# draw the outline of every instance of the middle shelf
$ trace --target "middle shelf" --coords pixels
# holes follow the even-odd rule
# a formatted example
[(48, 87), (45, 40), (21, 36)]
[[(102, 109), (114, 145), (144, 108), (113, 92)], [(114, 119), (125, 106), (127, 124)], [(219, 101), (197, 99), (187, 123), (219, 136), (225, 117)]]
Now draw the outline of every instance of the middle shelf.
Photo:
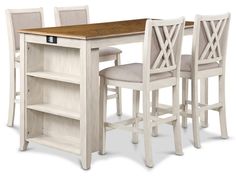
[(34, 105), (29, 105), (28, 104), (27, 109), (29, 109), (45, 113), (49, 113), (50, 114), (59, 116), (68, 118), (78, 120), (80, 120), (80, 114), (77, 112), (66, 109), (59, 106), (48, 104), (36, 104)]
[(79, 76), (62, 73), (59, 73), (46, 71), (42, 71), (40, 72), (28, 72), (27, 75), (28, 76), (39, 78), (45, 79), (58, 81), (63, 82), (76, 84), (80, 84), (80, 81)]

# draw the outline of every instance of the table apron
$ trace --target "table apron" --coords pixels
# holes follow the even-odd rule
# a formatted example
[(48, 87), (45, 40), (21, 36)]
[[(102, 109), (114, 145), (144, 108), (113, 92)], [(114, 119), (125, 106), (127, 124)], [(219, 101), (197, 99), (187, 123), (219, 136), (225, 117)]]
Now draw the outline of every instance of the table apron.
[(138, 34), (136, 35), (132, 35), (122, 36), (106, 38), (100, 39), (88, 40), (91, 44), (91, 48), (103, 48), (105, 47), (119, 45), (131, 43), (143, 42), (144, 38), (144, 34)]

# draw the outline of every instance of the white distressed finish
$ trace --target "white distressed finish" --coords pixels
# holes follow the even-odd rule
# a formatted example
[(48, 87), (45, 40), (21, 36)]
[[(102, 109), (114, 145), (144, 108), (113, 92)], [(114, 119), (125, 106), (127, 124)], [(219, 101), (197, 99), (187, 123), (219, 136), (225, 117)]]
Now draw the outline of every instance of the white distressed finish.
[(80, 82), (79, 77), (75, 75), (65, 74), (60, 73), (60, 74), (52, 72), (47, 72), (49, 71), (40, 72), (40, 71), (38, 72), (28, 72), (27, 75), (28, 76), (36, 77), (44, 79), (48, 79), (58, 81), (72, 83), (76, 84), (80, 84)]
[[(16, 23), (16, 19), (20, 19), (20, 18), (25, 16), (25, 14), (40, 14), (41, 20), (41, 22), (37, 24), (43, 26), (44, 26), (43, 10), (42, 8), (39, 8), (35, 9), (10, 9), (6, 10), (7, 26), (8, 31), (9, 47), (9, 52), (10, 58), (9, 56), (10, 64), (10, 83), (9, 102), (9, 106), (8, 121), (7, 125), (12, 127), (14, 125), (15, 105), (16, 101), (17, 103), (17, 97), (19, 94), (16, 90), (16, 76), (17, 68), (19, 68), (19, 65), (20, 55), (18, 47), (16, 47), (16, 43), (17, 45), (19, 40), (20, 39), (16, 38), (15, 32), (19, 29), (20, 25), (20, 24), (24, 24), (23, 28), (29, 27), (27, 28), (33, 27), (31, 23), (27, 20), (24, 21), (24, 23)], [(16, 16), (17, 14), (17, 18), (13, 17), (13, 15)], [(18, 25), (17, 27), (16, 29), (16, 25)], [(33, 23), (36, 24), (38, 23)]]
[[(99, 154), (103, 155), (104, 153), (105, 155), (105, 147), (106, 137), (105, 132), (106, 134), (106, 129), (103, 124), (106, 122), (107, 108), (107, 101), (102, 101), (107, 99), (107, 85), (105, 85), (105, 82), (103, 77), (100, 77), (100, 96), (99, 105)], [(102, 140), (100, 140), (100, 139), (104, 139)]]
[[(54, 8), (55, 20), (56, 26), (65, 26), (69, 24), (70, 23), (78, 25), (82, 24), (86, 24), (90, 23), (89, 12), (89, 7), (87, 6), (79, 6), (77, 7), (56, 7)], [(120, 116), (122, 115), (122, 99), (121, 90), (118, 86), (115, 90), (115, 92), (116, 93), (109, 96), (108, 100), (111, 99), (115, 98), (116, 99), (117, 111), (117, 115)], [(99, 57), (99, 62), (114, 61), (114, 65), (116, 66), (121, 64), (120, 57), (120, 53), (115, 53), (117, 54), (111, 54), (100, 56)], [(82, 14), (82, 12), (86, 13), (86, 16), (85, 17), (77, 18), (73, 18), (76, 16), (70, 18), (70, 14), (78, 14), (81, 12)], [(62, 13), (65, 17), (66, 16), (67, 21), (62, 18), (62, 14), (61, 16)], [(114, 92), (112, 88), (112, 91), (110, 92)], [(109, 92), (109, 87), (108, 90)]]
[[(188, 99), (188, 85), (189, 87), (188, 79), (184, 78), (182, 78), (182, 100), (183, 108), (182, 108), (184, 112), (187, 112), (188, 108), (188, 104), (186, 102)], [(182, 126), (183, 128), (187, 128), (187, 118), (185, 114), (183, 115), (182, 116)]]
[(67, 139), (64, 141), (60, 138), (53, 137), (44, 135), (36, 137), (27, 139), (28, 142), (36, 143), (51, 147), (61, 150), (69, 152), (76, 154), (80, 154), (80, 145), (75, 141), (70, 141), (70, 139)]
[[(139, 83), (135, 82), (131, 82), (108, 79), (101, 75), (100, 78), (100, 91), (101, 95), (100, 100), (100, 106), (104, 106), (104, 102), (106, 102), (106, 96), (104, 96), (104, 92), (107, 85), (112, 85), (120, 87), (133, 89), (133, 118), (127, 122), (111, 124), (108, 124), (109, 127), (120, 128), (124, 129), (124, 125), (132, 124), (133, 135), (132, 142), (137, 144), (138, 140), (137, 132), (140, 132), (137, 125), (140, 120), (138, 112), (139, 110), (139, 95), (138, 91), (143, 91), (143, 111), (142, 118), (144, 125), (143, 134), (144, 132), (145, 158), (146, 166), (153, 167), (151, 137), (153, 127), (160, 123), (172, 123), (174, 130), (176, 154), (182, 155), (181, 131), (179, 121), (179, 81), (178, 83), (180, 72), (180, 57), (184, 25), (184, 19), (182, 18), (177, 20), (161, 21), (147, 20), (146, 24), (144, 40), (144, 50), (143, 77), (143, 81)], [(150, 92), (158, 90), (162, 87), (173, 87), (173, 103), (172, 116), (162, 119), (158, 117), (154, 110), (151, 115), (150, 110)], [(104, 111), (100, 115), (100, 136), (100, 144), (99, 151), (103, 153), (105, 152), (105, 131), (106, 123), (104, 122), (106, 113)], [(154, 81), (150, 81), (150, 75), (160, 73), (164, 73), (167, 72), (171, 72), (172, 76), (171, 77)], [(151, 48), (156, 44), (160, 44), (160, 48), (154, 49)]]
[[(26, 150), (28, 142), (38, 143), (82, 155), (82, 165), (84, 169), (90, 168), (91, 152), (97, 150), (95, 144), (98, 142), (94, 140), (94, 144), (90, 144), (91, 140), (89, 138), (92, 136), (89, 131), (93, 131), (98, 134), (98, 130), (89, 128), (96, 125), (90, 121), (98, 122), (98, 116), (92, 119), (84, 112), (80, 113), (80, 110), (94, 110), (98, 115), (98, 105), (93, 106), (90, 102), (95, 102), (87, 94), (92, 94), (98, 97), (98, 84), (93, 88), (95, 92), (89, 93), (87, 88), (95, 83), (87, 84), (88, 80), (87, 77), (93, 79), (98, 83), (98, 67), (93, 67), (98, 64), (92, 63), (99, 61), (94, 58), (87, 62), (87, 52), (89, 52), (84, 44), (80, 44), (80, 50), (75, 48), (78, 40), (71, 41), (71, 48), (68, 47), (68, 43), (65, 41), (66, 47), (61, 47), (57, 45), (48, 45), (44, 43), (46, 38), (45, 36), (42, 45), (39, 40), (43, 36), (32, 36), (27, 39), (27, 35), (21, 34), (21, 111), (21, 150)], [(92, 67), (96, 73), (90, 73)], [(84, 59), (88, 64), (79, 64), (84, 63)], [(30, 38), (30, 43), (26, 40)], [(81, 88), (84, 93), (81, 93)], [(83, 65), (87, 66), (85, 69)]]
[[(207, 106), (208, 102), (208, 79), (201, 79), (200, 82), (200, 103), (202, 104), (206, 104)], [(208, 110), (207, 110), (204, 112), (200, 113), (200, 123), (201, 127), (208, 127)]]
[[(152, 114), (157, 116), (158, 114), (158, 110), (157, 110), (159, 99), (159, 92), (158, 90), (154, 90), (153, 92), (152, 90)], [(153, 127), (152, 131), (152, 135), (153, 137), (157, 137), (158, 135), (158, 126), (154, 127)]]
[(99, 124), (99, 77), (98, 73), (99, 69), (98, 67), (99, 57), (99, 49), (91, 49), (91, 45), (90, 41), (82, 41), (83, 46), (80, 51), (81, 60), (80, 61), (81, 65), (80, 70), (81, 79), (80, 90), (80, 108), (81, 112), (80, 127), (81, 155), (81, 160), (83, 169), (89, 169), (91, 162), (91, 156), (92, 146), (97, 147), (95, 148), (97, 151), (98, 141), (98, 131), (97, 127)]
[(78, 120), (80, 120), (80, 114), (77, 112), (66, 109), (62, 107), (48, 104), (35, 104), (37, 105), (33, 105), (27, 106), (27, 108), (33, 110), (45, 113), (47, 113), (55, 115), (64, 117), (73, 119)]
[(27, 88), (25, 88), (27, 83), (27, 78), (25, 77), (26, 71), (27, 73), (26, 68), (25, 66), (27, 62), (27, 44), (25, 41), (25, 36), (26, 35), (22, 34), (20, 36), (20, 64), (20, 71), (21, 69), (20, 76), (20, 117), (20, 150), (23, 151), (27, 149), (28, 142), (26, 141), (27, 135), (27, 111), (26, 113), (27, 100), (25, 97), (27, 93)]
[(133, 126), (134, 130), (133, 128), (132, 139), (132, 143), (137, 144), (138, 142), (138, 133), (134, 131), (138, 129), (138, 117), (139, 109), (140, 95), (140, 91), (136, 90), (133, 90), (133, 118), (135, 118), (135, 123), (134, 121)]
[[(192, 118), (193, 125), (193, 129), (194, 145), (197, 149), (201, 147), (200, 143), (199, 126), (201, 116), (201, 123), (203, 127), (207, 127), (208, 123), (208, 110), (219, 111), (220, 117), (221, 135), (223, 139), (228, 137), (226, 124), (225, 101), (225, 68), (226, 52), (228, 32), (229, 25), (230, 19), (230, 15), (228, 12), (227, 14), (214, 16), (205, 16), (197, 15), (195, 19), (194, 26), (193, 38), (192, 55), (192, 68), (191, 72), (181, 72), (181, 76), (183, 79), (183, 95), (182, 103), (184, 108), (183, 119), (183, 126), (187, 125), (186, 124), (186, 117), (188, 116)], [(208, 78), (214, 76), (219, 76), (219, 103), (208, 105)], [(192, 108), (192, 114), (188, 114), (187, 105), (190, 102), (187, 99), (188, 90), (187, 86), (187, 82), (190, 78), (192, 82), (192, 102), (191, 100)], [(218, 67), (216, 68), (199, 71), (198, 69), (199, 65), (215, 63), (214, 62), (218, 63)], [(198, 81), (200, 78), (200, 91), (200, 105), (198, 98)]]

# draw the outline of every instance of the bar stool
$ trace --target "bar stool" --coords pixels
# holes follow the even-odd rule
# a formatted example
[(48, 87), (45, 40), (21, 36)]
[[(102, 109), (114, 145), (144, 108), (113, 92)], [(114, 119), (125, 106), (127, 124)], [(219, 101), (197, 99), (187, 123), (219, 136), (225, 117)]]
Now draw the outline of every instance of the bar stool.
[[(174, 137), (176, 154), (181, 155), (183, 154), (182, 150), (181, 131), (179, 120), (179, 84), (181, 49), (184, 27), (184, 17), (176, 20), (147, 20), (146, 25), (144, 39), (144, 60), (143, 64), (135, 63), (108, 68), (100, 71), (100, 122), (99, 133), (100, 139), (99, 150), (100, 154), (105, 154), (105, 138), (106, 132), (105, 127), (118, 128), (132, 131), (133, 138), (137, 143), (138, 137), (138, 133), (144, 133), (145, 155), (146, 166), (153, 167), (152, 153), (151, 136), (152, 127), (158, 124), (170, 123), (173, 127), (174, 131)], [(133, 118), (121, 122), (111, 123), (106, 122), (106, 109), (107, 85), (111, 85), (130, 89), (134, 90), (133, 103)], [(173, 106), (171, 115), (163, 115), (159, 117), (150, 113), (150, 93), (163, 87), (172, 87)], [(139, 104), (139, 92), (143, 90), (143, 114), (140, 114), (138, 110)], [(144, 129), (138, 128), (138, 122), (143, 120), (144, 124)], [(127, 126), (129, 125), (134, 125), (131, 127)]]
[(16, 72), (17, 68), (21, 68), (19, 67), (20, 61), (20, 41), (18, 31), (19, 29), (36, 28), (40, 28), (44, 26), (43, 12), (43, 8), (37, 8), (35, 9), (10, 9), (6, 10), (7, 25), (9, 42), (10, 67), (10, 84), (9, 103), (8, 124), (8, 126), (13, 126), (14, 122), (15, 108), (15, 103), (19, 102), (19, 98), (16, 97), (20, 95), (20, 93), (16, 91)]
[[(204, 114), (205, 119), (205, 127), (207, 124), (208, 110), (218, 111), (220, 116), (221, 138), (228, 138), (226, 122), (225, 103), (225, 72), (226, 50), (227, 45), (228, 31), (230, 19), (230, 14), (228, 14), (213, 16), (205, 16), (197, 15), (195, 19), (194, 26), (192, 49), (192, 55), (182, 55), (181, 72), (180, 76), (183, 80), (182, 89), (183, 94), (182, 101), (183, 114), (182, 118), (183, 122), (183, 127), (186, 127), (187, 123), (187, 117), (192, 118), (193, 131), (194, 145), (197, 149), (201, 147), (200, 143), (199, 126), (199, 118), (201, 114)], [(219, 102), (208, 106), (208, 77), (219, 76)], [(192, 101), (188, 101), (188, 82), (189, 78), (191, 82)], [(201, 80), (201, 84), (204, 84), (201, 87), (201, 101), (199, 104), (198, 95), (198, 80)], [(188, 103), (192, 106), (192, 111), (188, 110)]]
[[(82, 6), (78, 7), (55, 7), (54, 9), (56, 25), (58, 26), (79, 25), (83, 24), (87, 24), (90, 22), (89, 15), (89, 11), (88, 6)], [(112, 47), (108, 47), (104, 48), (99, 49), (99, 62), (114, 61), (114, 65), (116, 66), (120, 65), (120, 55), (122, 52), (120, 49)], [(117, 112), (118, 116), (122, 115), (122, 107), (121, 90), (118, 86), (117, 88), (108, 88), (108, 91), (115, 93), (110, 95), (109, 94), (108, 99), (111, 99), (116, 98)]]

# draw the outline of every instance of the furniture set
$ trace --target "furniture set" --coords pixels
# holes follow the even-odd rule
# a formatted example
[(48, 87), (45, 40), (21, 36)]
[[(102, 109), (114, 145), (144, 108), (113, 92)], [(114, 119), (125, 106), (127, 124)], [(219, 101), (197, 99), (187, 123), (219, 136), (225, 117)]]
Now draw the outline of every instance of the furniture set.
[[(13, 126), (15, 99), (16, 95), (15, 84), (15, 74), (16, 62), (20, 64), (20, 75), (21, 79), (20, 90), (20, 127), (20, 150), (26, 150), (29, 142), (37, 143), (81, 155), (81, 161), (83, 169), (90, 169), (92, 152), (105, 153), (106, 137), (106, 128), (119, 128), (132, 131), (132, 143), (138, 143), (139, 132), (144, 135), (145, 155), (145, 162), (148, 167), (153, 167), (151, 138), (158, 135), (158, 126), (165, 123), (172, 125), (174, 134), (175, 150), (178, 155), (183, 155), (180, 119), (182, 115), (182, 126), (186, 127), (187, 117), (192, 117), (194, 146), (200, 149), (200, 136), (199, 132), (200, 120), (206, 125), (208, 116), (208, 110), (214, 110), (219, 112), (222, 139), (227, 137), (225, 106), (225, 62), (228, 30), (230, 18), (229, 14), (214, 16), (196, 16), (195, 22), (185, 22), (184, 18), (172, 20), (162, 20), (142, 19), (101, 23), (89, 24), (88, 7), (55, 8), (56, 27), (43, 28), (43, 18), (41, 9), (25, 10), (18, 15), (16, 10), (8, 10), (10, 42), (11, 84), (8, 125)], [(106, 113), (107, 99), (116, 98), (117, 106), (117, 115), (121, 115), (121, 88), (128, 88), (133, 90), (133, 113), (132, 118), (114, 123), (106, 122)], [(121, 50), (110, 46), (130, 43), (143, 42), (143, 63), (120, 64)], [(208, 106), (208, 77), (219, 76), (219, 102)], [(163, 105), (159, 101), (159, 90), (166, 87), (172, 87), (172, 106)], [(192, 55), (181, 55), (181, 50), (183, 35), (188, 35), (193, 33)], [(114, 65), (99, 72), (99, 63), (105, 61), (114, 61)], [(182, 104), (179, 103), (179, 81), (182, 77)], [(199, 104), (198, 95), (198, 80), (201, 80), (201, 99)], [(188, 84), (190, 79), (192, 96), (191, 101), (188, 100)], [(143, 113), (139, 113), (140, 101), (140, 90), (143, 94), (142, 99)], [(142, 120), (143, 128), (137, 127)], [(109, 91), (114, 92), (112, 96), (108, 96)], [(190, 103), (191, 110), (187, 109)]]

